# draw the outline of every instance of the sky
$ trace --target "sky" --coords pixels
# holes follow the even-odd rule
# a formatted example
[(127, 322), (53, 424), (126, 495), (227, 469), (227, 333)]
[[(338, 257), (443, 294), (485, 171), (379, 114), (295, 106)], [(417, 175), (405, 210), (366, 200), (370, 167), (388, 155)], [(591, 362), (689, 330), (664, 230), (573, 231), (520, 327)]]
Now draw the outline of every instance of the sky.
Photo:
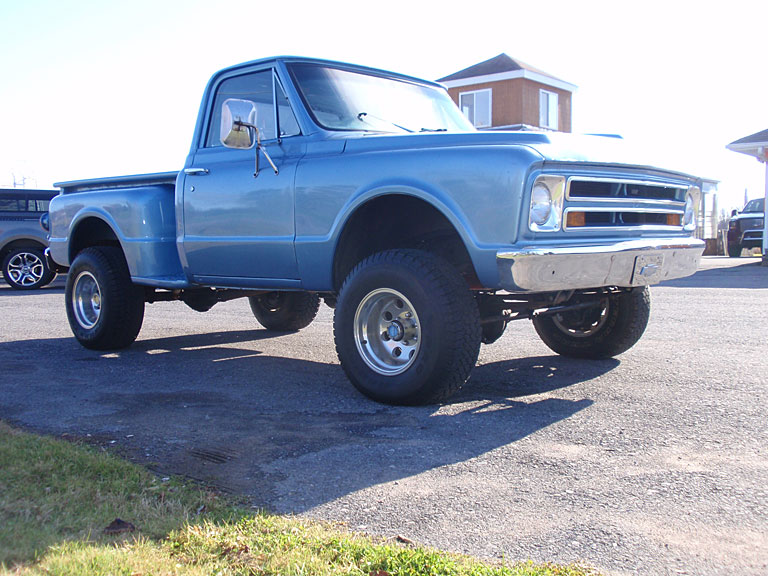
[(573, 97), (573, 131), (579, 133), (612, 133), (664, 157), (666, 166), (719, 182), (720, 207), (739, 208), (744, 199), (765, 195), (765, 167), (753, 158), (724, 149), (727, 143), (768, 128), (768, 46), (765, 42), (768, 2), (733, 0), (727, 2), (659, 1), (487, 1), (473, 3), (423, 0), (375, 2), (358, 1), (250, 0), (0, 0), (0, 186), (51, 187), (54, 182), (85, 178), (176, 170), (184, 165), (205, 83), (216, 70), (237, 63), (277, 55), (295, 55), (332, 59), (386, 69), (433, 80), (504, 53), (579, 87)]

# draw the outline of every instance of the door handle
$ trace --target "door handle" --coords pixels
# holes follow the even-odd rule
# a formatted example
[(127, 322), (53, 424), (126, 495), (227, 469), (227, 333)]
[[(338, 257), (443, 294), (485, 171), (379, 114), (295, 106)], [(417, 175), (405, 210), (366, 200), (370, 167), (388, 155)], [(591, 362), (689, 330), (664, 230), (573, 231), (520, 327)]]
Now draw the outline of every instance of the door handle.
[(183, 170), (186, 175), (207, 175), (209, 172), (209, 170), (204, 168), (186, 168)]

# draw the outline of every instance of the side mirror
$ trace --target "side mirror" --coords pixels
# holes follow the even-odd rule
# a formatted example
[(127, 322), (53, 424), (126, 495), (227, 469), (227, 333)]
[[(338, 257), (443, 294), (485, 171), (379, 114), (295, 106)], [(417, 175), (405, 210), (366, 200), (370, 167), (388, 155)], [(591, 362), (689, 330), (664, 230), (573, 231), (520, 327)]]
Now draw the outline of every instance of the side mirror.
[(734, 217), (738, 215), (738, 211), (737, 209), (733, 209), (731, 213), (731, 217)]
[(227, 99), (222, 104), (220, 135), (221, 142), (225, 147), (239, 149), (250, 149), (255, 145), (254, 131), (257, 131), (256, 126), (257, 114), (255, 105), (251, 100)]
[(259, 175), (259, 152), (264, 154), (275, 174), (279, 174), (278, 169), (267, 152), (262, 146), (259, 129), (256, 125), (257, 117), (256, 103), (248, 100), (234, 99), (228, 99), (223, 102), (222, 107), (220, 135), (221, 142), (225, 147), (239, 149), (250, 149), (256, 146), (254, 177)]

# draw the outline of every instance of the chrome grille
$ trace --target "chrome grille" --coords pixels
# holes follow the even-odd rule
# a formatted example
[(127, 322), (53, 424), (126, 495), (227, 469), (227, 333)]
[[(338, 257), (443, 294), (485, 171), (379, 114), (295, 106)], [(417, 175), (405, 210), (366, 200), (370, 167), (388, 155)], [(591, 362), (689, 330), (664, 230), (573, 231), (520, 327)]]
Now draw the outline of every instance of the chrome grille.
[(639, 180), (604, 178), (570, 177), (566, 184), (566, 206), (563, 220), (565, 231), (596, 230), (625, 230), (629, 229), (682, 231), (686, 195), (689, 189), (688, 185), (678, 185)]
[(567, 191), (567, 198), (572, 199), (603, 200), (652, 200), (684, 202), (687, 188), (650, 182), (606, 179), (590, 179), (572, 178), (568, 180)]

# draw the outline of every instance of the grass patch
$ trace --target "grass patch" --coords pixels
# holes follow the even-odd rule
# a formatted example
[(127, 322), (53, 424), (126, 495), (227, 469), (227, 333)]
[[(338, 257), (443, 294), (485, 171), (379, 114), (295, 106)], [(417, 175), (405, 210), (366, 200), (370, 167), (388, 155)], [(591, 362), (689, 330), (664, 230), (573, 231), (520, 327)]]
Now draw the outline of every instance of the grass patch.
[(142, 536), (153, 539), (161, 538), (185, 522), (191, 521), (202, 505), (213, 517), (222, 519), (233, 512), (232, 508), (214, 493), (192, 485), (186, 485), (175, 479), (164, 483), (145, 469), (87, 446), (77, 446), (65, 441), (23, 433), (0, 422), (0, 563), (7, 565), (29, 561), (52, 545), (68, 540), (114, 542), (125, 537), (104, 535), (103, 531), (116, 517), (126, 520), (138, 527)]
[[(396, 576), (425, 575), (468, 576), (583, 576), (596, 574), (584, 567), (530, 564), (494, 565), (429, 549), (375, 540), (340, 530), (328, 524), (265, 514), (252, 514), (209, 490), (175, 479), (164, 482), (143, 468), (92, 448), (21, 432), (0, 422), (0, 574), (124, 575), (131, 576), (158, 574), (228, 574)], [(104, 534), (104, 529), (117, 517), (136, 525), (137, 531), (116, 535)]]

